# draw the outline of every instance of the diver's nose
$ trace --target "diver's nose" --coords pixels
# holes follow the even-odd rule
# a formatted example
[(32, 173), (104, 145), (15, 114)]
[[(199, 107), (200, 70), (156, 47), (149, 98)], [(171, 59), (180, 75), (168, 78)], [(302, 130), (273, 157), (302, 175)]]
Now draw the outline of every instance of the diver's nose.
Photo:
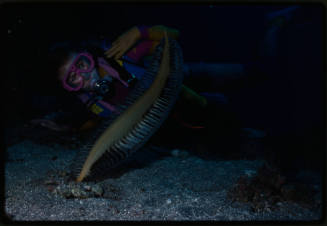
[(84, 79), (84, 81), (86, 81), (90, 80), (91, 76), (91, 72), (87, 73), (82, 73), (82, 75)]

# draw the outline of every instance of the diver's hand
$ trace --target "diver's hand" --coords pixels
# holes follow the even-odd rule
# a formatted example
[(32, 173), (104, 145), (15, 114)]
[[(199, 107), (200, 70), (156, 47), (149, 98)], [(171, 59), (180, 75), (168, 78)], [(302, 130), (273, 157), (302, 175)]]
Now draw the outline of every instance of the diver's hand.
[(56, 123), (50, 120), (44, 119), (35, 119), (30, 121), (30, 124), (36, 126), (34, 125), (39, 125), (55, 131), (65, 131), (70, 130), (70, 127), (65, 125), (59, 125)]
[(141, 34), (138, 28), (136, 27), (134, 27), (132, 28), (123, 34), (116, 40), (112, 43), (112, 47), (104, 53), (109, 58), (113, 57), (117, 60), (123, 56), (126, 52), (128, 50), (141, 38)]

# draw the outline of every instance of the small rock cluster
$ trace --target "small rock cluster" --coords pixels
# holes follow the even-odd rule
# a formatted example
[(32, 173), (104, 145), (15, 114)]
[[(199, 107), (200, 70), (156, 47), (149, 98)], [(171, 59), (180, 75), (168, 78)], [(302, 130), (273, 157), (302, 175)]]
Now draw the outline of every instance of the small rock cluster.
[(277, 209), (281, 206), (283, 202), (294, 202), (306, 208), (317, 208), (319, 204), (311, 197), (314, 197), (315, 193), (308, 185), (300, 184), (288, 183), (285, 177), (281, 175), (279, 171), (271, 169), (265, 165), (258, 170), (257, 174), (252, 177), (245, 175), (240, 177), (235, 185), (228, 192), (228, 198), (232, 200), (232, 202), (236, 201), (251, 204), (251, 209), (255, 212), (272, 211)]
[(63, 170), (57, 170), (59, 171), (49, 172), (49, 176), (44, 182), (44, 184), (48, 191), (54, 194), (59, 195), (67, 199), (72, 198), (77, 198), (82, 199), (94, 197), (100, 197), (103, 195), (104, 191), (102, 187), (98, 184), (91, 183), (87, 184), (83, 183), (75, 183), (77, 182), (71, 180), (70, 175), (67, 171)]
[(70, 183), (68, 184), (63, 184), (56, 187), (52, 192), (53, 193), (61, 196), (67, 199), (72, 198), (82, 199), (94, 197), (102, 197), (102, 196), (104, 192), (103, 188), (99, 185), (98, 184), (90, 185), (81, 184), (75, 183)]
[(104, 183), (86, 182), (78, 183), (72, 180), (70, 173), (66, 170), (55, 170), (48, 172), (47, 177), (43, 182), (44, 186), (49, 192), (53, 194), (58, 195), (66, 199), (75, 199), (98, 198), (104, 198), (114, 200), (121, 200), (122, 192), (120, 187), (117, 187), (108, 182)]

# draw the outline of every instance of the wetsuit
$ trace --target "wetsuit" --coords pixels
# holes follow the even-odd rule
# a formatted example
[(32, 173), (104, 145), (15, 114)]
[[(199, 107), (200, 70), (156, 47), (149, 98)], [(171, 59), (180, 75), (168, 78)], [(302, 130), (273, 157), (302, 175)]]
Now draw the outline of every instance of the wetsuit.
[[(156, 47), (164, 36), (164, 32), (167, 32), (168, 37), (178, 39), (179, 35), (179, 31), (160, 25), (158, 26), (149, 27), (145, 26), (137, 26), (141, 34), (141, 38), (139, 42), (129, 51), (122, 57), (122, 60), (118, 60), (118, 63), (122, 65), (128, 72), (134, 75), (137, 79), (141, 79), (146, 67), (148, 66), (151, 61), (151, 57)], [(204, 107), (207, 103), (206, 99), (187, 87), (183, 86), (181, 91), (181, 95), (182, 102), (188, 102), (192, 104), (196, 108), (200, 107)], [(103, 117), (108, 117), (112, 113), (109, 109), (105, 107), (105, 102), (101, 101), (101, 103), (98, 101), (90, 106), (89, 109), (96, 115)], [(110, 102), (113, 104), (117, 104), (121, 102), (127, 95), (129, 90), (117, 81), (115, 84), (116, 88), (119, 92), (118, 94), (110, 98)], [(95, 126), (97, 121), (97, 117), (84, 123), (81, 128), (82, 130), (91, 128)], [(98, 43), (104, 51), (110, 48), (111, 44), (106, 40), (102, 40), (101, 43)], [(84, 93), (80, 98), (85, 104), (88, 100), (87, 93)], [(106, 72), (99, 67), (99, 73), (101, 77), (106, 76)], [(126, 63), (124, 60), (134, 63), (135, 64)], [(139, 66), (137, 64), (145, 66)]]

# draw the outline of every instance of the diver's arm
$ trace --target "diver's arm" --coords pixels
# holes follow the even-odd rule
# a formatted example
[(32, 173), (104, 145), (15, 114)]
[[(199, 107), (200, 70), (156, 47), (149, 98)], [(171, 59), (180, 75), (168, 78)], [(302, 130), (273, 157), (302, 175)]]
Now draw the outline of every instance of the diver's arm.
[(136, 27), (131, 28), (131, 29), (124, 33), (115, 40), (112, 44), (111, 48), (106, 51), (105, 50), (105, 54), (108, 58), (115, 57), (116, 60), (121, 58), (127, 51), (141, 39), (141, 34), (138, 28)]
[(139, 31), (141, 35), (141, 39), (143, 39), (155, 41), (160, 41), (163, 37), (164, 39), (164, 34), (166, 31), (169, 38), (178, 39), (180, 35), (180, 32), (176, 29), (171, 28), (161, 25), (152, 26), (150, 27), (142, 25), (143, 26), (137, 26)]
[(137, 26), (138, 29), (140, 34), (140, 38), (141, 42), (130, 51), (128, 52), (128, 56), (133, 59), (137, 61), (143, 57), (144, 56), (151, 56), (160, 42), (163, 37), (164, 39), (164, 34), (166, 31), (169, 38), (178, 39), (179, 35), (179, 31), (175, 29), (170, 28), (160, 25), (158, 25), (150, 27), (142, 25), (143, 26)]
[[(140, 51), (135, 48), (131, 50), (139, 55), (151, 55), (155, 48), (159, 43), (164, 36), (164, 33), (167, 32), (168, 37), (176, 39), (179, 37), (179, 31), (175, 29), (170, 28), (160, 25), (149, 27), (141, 25), (143, 26), (134, 26), (129, 30), (118, 37), (118, 39), (113, 42), (111, 48), (104, 53), (108, 58), (115, 57), (115, 59), (119, 59), (139, 41), (143, 40), (143, 46), (139, 48), (142, 54), (138, 54), (137, 52)], [(139, 56), (135, 58), (140, 58)]]

